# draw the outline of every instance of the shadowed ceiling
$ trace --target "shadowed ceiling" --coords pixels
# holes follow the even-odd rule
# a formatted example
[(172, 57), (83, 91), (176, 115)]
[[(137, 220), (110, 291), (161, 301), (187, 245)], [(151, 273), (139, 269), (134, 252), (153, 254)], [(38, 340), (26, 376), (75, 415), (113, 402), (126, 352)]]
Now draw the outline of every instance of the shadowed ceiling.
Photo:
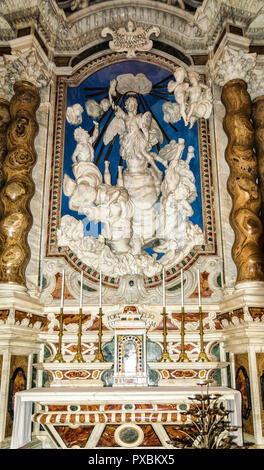
[[(81, 5), (88, 4), (88, 7), (96, 4), (106, 2), (106, 1), (110, 2), (112, 0), (56, 0), (59, 7), (63, 9), (67, 16), (74, 12), (83, 8)], [(203, 0), (153, 0), (159, 3), (163, 3), (184, 9), (187, 11), (194, 13), (198, 7), (202, 5)]]

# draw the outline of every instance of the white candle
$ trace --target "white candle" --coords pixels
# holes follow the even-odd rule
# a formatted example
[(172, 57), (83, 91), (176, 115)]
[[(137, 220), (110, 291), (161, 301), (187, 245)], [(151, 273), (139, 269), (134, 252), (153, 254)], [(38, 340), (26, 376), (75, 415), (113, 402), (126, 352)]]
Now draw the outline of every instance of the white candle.
[(163, 307), (167, 306), (166, 305), (166, 300), (165, 285), (165, 270), (164, 267), (162, 272), (163, 284)]
[(181, 269), (181, 306), (184, 307), (184, 291), (183, 276), (183, 269)]
[(40, 276), (40, 292), (42, 292), (43, 288), (43, 281), (44, 275), (43, 277), (43, 272), (41, 269)]
[(100, 270), (100, 278), (99, 293), (99, 306), (101, 309), (102, 305), (102, 274)]
[(64, 291), (65, 275), (65, 271), (63, 270), (62, 274), (62, 278), (61, 293), (61, 303), (60, 307), (63, 308), (64, 304)]
[(198, 268), (197, 272), (197, 276), (198, 288), (198, 297), (199, 307), (201, 307), (201, 297), (200, 282), (200, 271)]
[(80, 309), (82, 308), (83, 294), (83, 270), (81, 273), (80, 291)]

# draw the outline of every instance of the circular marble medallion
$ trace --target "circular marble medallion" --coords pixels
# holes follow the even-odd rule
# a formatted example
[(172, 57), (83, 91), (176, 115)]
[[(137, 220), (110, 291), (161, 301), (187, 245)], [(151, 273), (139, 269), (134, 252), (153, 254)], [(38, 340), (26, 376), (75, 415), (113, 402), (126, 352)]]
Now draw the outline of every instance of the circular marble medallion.
[(142, 430), (139, 426), (132, 424), (123, 424), (116, 429), (114, 437), (115, 437), (115, 440), (120, 446), (125, 447), (135, 447), (139, 446), (142, 442), (144, 438), (144, 434)]

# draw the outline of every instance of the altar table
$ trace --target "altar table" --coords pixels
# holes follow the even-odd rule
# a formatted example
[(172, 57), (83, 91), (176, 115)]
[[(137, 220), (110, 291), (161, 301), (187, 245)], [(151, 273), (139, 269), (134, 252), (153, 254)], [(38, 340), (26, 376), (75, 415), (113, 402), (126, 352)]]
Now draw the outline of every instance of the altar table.
[[(53, 409), (53, 419), (58, 419), (58, 424), (62, 423), (61, 417), (63, 413), (59, 410), (55, 416), (54, 410), (73, 406), (83, 407), (86, 411), (82, 416), (83, 421), (79, 421), (80, 414), (72, 413), (67, 415), (66, 422), (76, 428), (76, 422), (80, 424), (109, 422), (121, 425), (127, 422), (135, 422), (139, 425), (147, 420), (150, 424), (154, 422), (160, 424), (176, 424), (177, 421), (173, 418), (176, 404), (190, 403), (189, 396), (201, 392), (201, 388), (197, 386), (179, 386), (175, 387), (113, 387), (58, 387), (36, 388), (16, 393), (15, 398), (14, 417), (11, 448), (15, 450), (31, 442), (32, 404), (37, 403), (43, 406), (43, 410), (39, 412), (40, 421), (37, 421), (38, 415), (34, 420), (41, 423), (50, 422), (50, 417)], [(241, 407), (241, 395), (239, 391), (224, 387), (211, 386), (209, 390), (210, 393), (218, 393), (222, 395), (227, 409), (235, 411), (230, 416), (231, 425), (240, 427), (234, 434), (237, 445), (243, 446)], [(126, 408), (121, 412), (120, 403)], [(86, 410), (97, 408), (97, 412)], [(75, 421), (71, 422), (72, 416)], [(130, 406), (132, 411), (128, 412)]]

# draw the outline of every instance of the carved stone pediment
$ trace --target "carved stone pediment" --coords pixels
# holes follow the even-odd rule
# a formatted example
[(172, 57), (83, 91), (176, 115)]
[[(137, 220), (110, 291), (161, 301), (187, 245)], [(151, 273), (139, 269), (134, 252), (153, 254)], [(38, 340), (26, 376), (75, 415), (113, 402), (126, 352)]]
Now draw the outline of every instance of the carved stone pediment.
[(133, 21), (129, 20), (127, 24), (127, 29), (121, 27), (116, 30), (114, 30), (108, 27), (104, 28), (101, 33), (102, 37), (105, 37), (109, 34), (113, 36), (113, 40), (109, 42), (109, 48), (115, 52), (122, 52), (127, 51), (127, 57), (134, 57), (137, 50), (138, 51), (148, 51), (152, 49), (153, 43), (150, 39), (150, 35), (154, 33), (157, 38), (160, 33), (160, 29), (156, 26), (152, 26), (146, 29), (141, 26), (136, 27)]

